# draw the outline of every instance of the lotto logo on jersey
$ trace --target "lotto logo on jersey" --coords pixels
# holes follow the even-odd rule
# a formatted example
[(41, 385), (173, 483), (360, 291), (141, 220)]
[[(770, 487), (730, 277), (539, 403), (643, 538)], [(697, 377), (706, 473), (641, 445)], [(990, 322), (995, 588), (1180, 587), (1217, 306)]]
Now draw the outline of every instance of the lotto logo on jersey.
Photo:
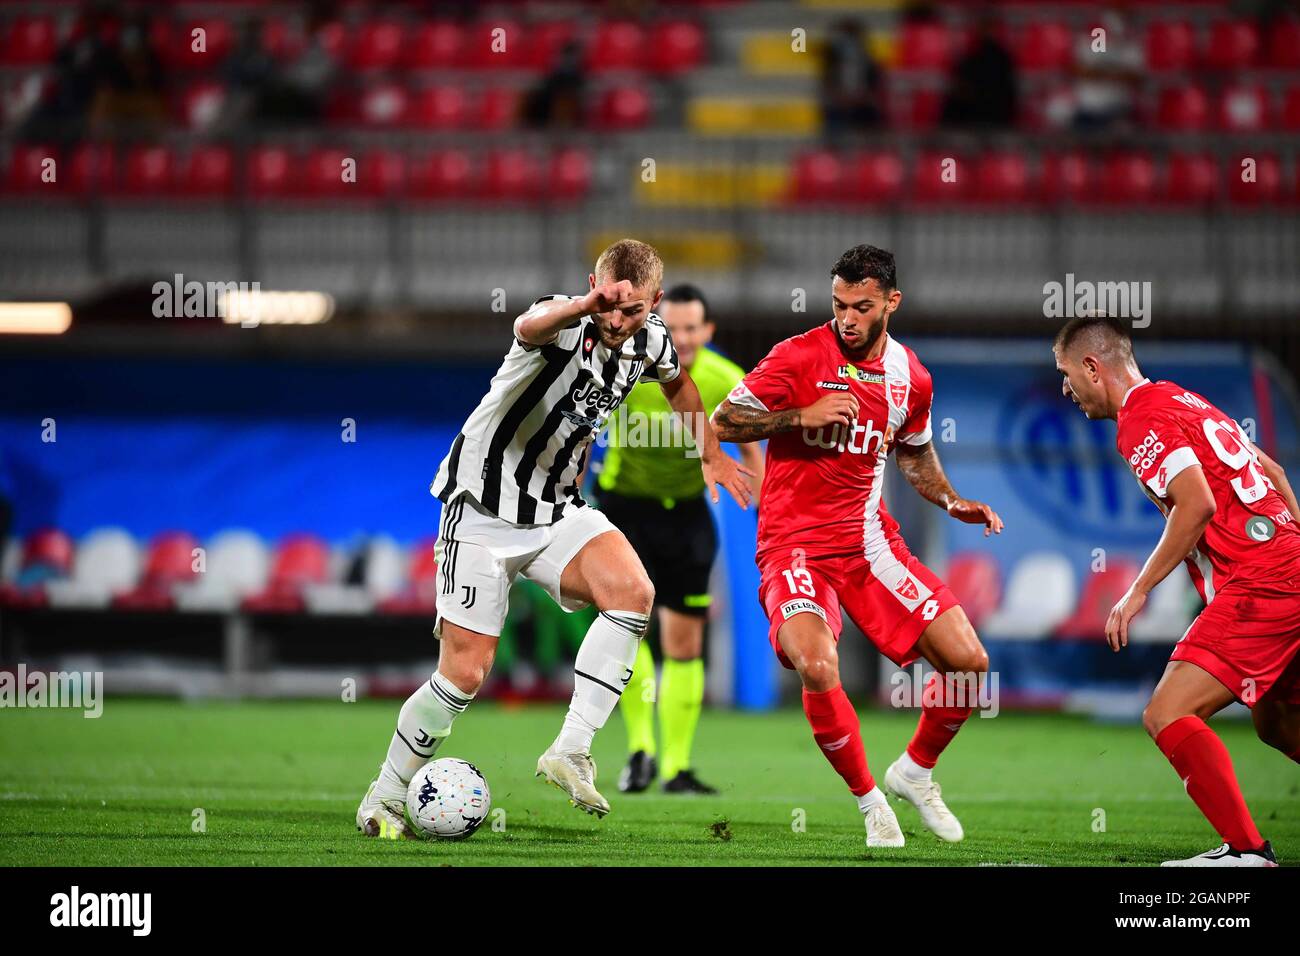
[(1150, 430), (1141, 443), (1135, 446), (1129, 460), (1130, 466), (1138, 473), (1144, 472), (1153, 465), (1157, 457), (1165, 448), (1165, 444), (1159, 439), (1154, 430)]
[(799, 598), (787, 602), (781, 605), (781, 613), (786, 621), (796, 614), (804, 612), (811, 612), (816, 614), (824, 620), (826, 619), (826, 612), (815, 602), (807, 599)]

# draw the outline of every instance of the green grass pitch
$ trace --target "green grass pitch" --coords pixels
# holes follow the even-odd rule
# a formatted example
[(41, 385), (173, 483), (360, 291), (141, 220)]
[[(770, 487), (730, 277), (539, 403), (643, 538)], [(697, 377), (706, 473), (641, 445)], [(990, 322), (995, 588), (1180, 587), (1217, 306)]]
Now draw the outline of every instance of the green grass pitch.
[[(0, 865), (825, 865), (829, 864), (918, 865), (1146, 865), (1203, 851), (1219, 842), (1180, 787), (1174, 772), (1139, 727), (1052, 715), (1004, 714), (994, 719), (972, 718), (939, 765), (937, 777), (968, 835), (960, 845), (941, 844), (922, 828), (912, 807), (896, 806), (909, 843), (901, 850), (866, 850), (860, 813), (814, 745), (797, 709), (758, 714), (706, 711), (701, 723), (694, 760), (702, 777), (722, 788), (717, 797), (624, 796), (615, 790), (625, 737), (617, 714), (595, 743), (601, 783), (614, 811), (599, 821), (572, 808), (560, 792), (532, 777), (536, 758), (554, 736), (563, 712), (561, 707), (476, 705), (460, 721), (442, 754), (467, 758), (484, 770), (501, 816), (464, 843), (365, 840), (354, 830), (354, 810), (388, 742), (400, 702), (186, 703), (109, 698), (101, 719), (84, 719), (78, 711), (10, 710), (0, 715)], [(1300, 861), (1300, 768), (1256, 740), (1245, 722), (1215, 722), (1230, 749), (1254, 817), (1284, 863)], [(916, 715), (863, 709), (862, 724), (872, 770), (880, 777), (910, 737)], [(193, 832), (197, 808), (206, 816), (206, 833)]]

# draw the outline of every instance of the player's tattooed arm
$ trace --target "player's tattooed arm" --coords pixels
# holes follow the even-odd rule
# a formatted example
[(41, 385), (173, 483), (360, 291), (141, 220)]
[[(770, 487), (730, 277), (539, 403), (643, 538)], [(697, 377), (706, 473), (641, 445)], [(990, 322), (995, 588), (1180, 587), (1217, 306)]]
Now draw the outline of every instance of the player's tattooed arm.
[(711, 422), (720, 441), (743, 443), (759, 441), (779, 433), (800, 427), (800, 409), (788, 409), (773, 411), (765, 411), (745, 405), (740, 405), (724, 400), (715, 411)]
[(985, 524), (985, 534), (1001, 533), (1004, 525), (999, 515), (987, 504), (962, 497), (955, 492), (943, 469), (932, 441), (919, 446), (900, 442), (895, 445), (895, 458), (901, 472), (911, 485), (927, 500), (943, 508), (953, 517), (966, 523)]

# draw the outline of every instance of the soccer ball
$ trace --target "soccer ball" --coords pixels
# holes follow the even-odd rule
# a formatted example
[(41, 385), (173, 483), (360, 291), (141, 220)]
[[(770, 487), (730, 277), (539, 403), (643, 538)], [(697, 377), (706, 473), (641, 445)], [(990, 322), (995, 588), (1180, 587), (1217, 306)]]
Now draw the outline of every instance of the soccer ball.
[(489, 787), (482, 773), (471, 763), (457, 758), (440, 758), (427, 763), (411, 778), (406, 795), (406, 816), (414, 831), (421, 836), (446, 839), (463, 839), (473, 834), (486, 818), (491, 806)]

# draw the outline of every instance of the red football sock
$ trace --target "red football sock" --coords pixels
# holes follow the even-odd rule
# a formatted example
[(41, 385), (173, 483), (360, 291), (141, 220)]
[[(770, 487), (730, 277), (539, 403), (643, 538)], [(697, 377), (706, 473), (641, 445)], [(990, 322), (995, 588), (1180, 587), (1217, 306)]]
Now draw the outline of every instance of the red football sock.
[(1219, 737), (1197, 716), (1185, 716), (1168, 725), (1156, 737), (1156, 744), (1165, 755), (1183, 781), (1188, 794), (1221, 837), (1232, 849), (1240, 851), (1258, 849), (1264, 842), (1251, 817), (1238, 785), (1229, 753)]
[(861, 737), (858, 717), (842, 686), (838, 686), (827, 692), (812, 692), (805, 688), (803, 692), (804, 711), (813, 731), (814, 738), (829, 762), (845, 781), (854, 796), (860, 796), (874, 789), (875, 783), (869, 771)]
[(943, 706), (944, 700), (959, 700), (963, 697), (955, 692), (951, 681), (946, 682), (950, 693), (941, 697), (936, 683), (941, 677), (936, 671), (930, 675), (922, 700), (923, 707), (914, 736), (906, 748), (909, 756), (922, 767), (933, 768), (941, 754), (973, 711), (973, 707), (955, 707)]

